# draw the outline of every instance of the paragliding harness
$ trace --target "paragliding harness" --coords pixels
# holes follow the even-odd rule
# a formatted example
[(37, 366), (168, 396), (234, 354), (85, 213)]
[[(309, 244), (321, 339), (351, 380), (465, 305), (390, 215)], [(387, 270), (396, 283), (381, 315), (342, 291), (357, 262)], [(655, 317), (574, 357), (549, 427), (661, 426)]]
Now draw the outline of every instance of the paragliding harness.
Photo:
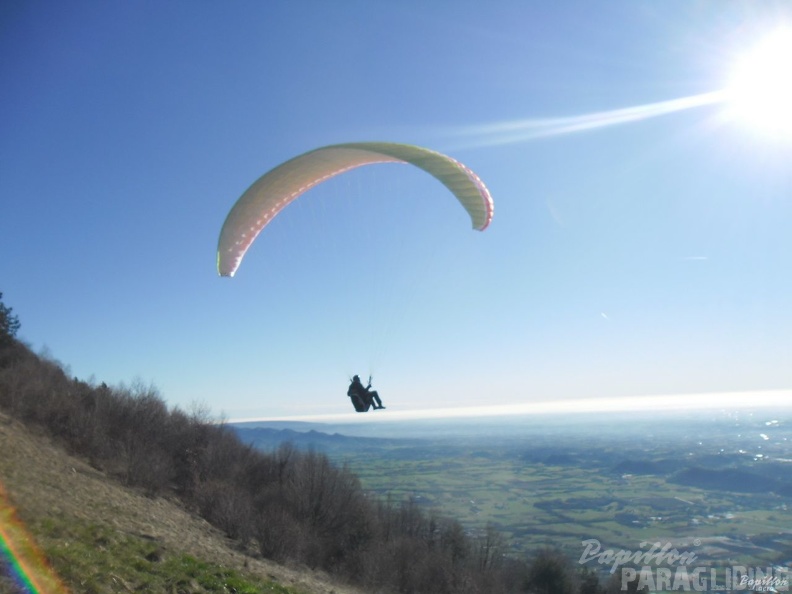
[[(351, 400), (356, 412), (367, 412), (371, 406), (371, 401), (367, 402), (362, 392), (366, 390), (360, 383), (356, 383), (351, 380), (351, 383), (347, 393)], [(372, 378), (369, 376), (369, 386), (370, 388)]]

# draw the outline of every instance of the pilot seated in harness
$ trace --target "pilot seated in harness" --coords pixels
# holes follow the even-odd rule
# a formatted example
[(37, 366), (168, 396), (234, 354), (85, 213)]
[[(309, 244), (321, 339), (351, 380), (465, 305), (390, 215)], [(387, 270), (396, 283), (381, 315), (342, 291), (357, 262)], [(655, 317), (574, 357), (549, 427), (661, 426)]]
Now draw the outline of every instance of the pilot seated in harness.
[(386, 408), (382, 404), (381, 400), (377, 392), (371, 390), (371, 377), (369, 377), (368, 385), (364, 387), (358, 375), (355, 375), (352, 380), (347, 393), (351, 400), (354, 407), (357, 412), (367, 412), (372, 406), (374, 410)]

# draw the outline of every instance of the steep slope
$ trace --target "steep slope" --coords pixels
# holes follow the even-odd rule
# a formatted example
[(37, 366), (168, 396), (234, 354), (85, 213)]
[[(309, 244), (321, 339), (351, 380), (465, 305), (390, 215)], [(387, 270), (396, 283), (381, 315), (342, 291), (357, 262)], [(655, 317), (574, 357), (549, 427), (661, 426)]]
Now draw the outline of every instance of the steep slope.
[[(124, 487), (79, 459), (69, 455), (47, 438), (0, 413), (0, 480), (19, 517), (46, 552), (63, 551), (78, 544), (73, 542), (80, 535), (91, 534), (94, 541), (80, 545), (100, 557), (102, 553), (113, 554), (113, 542), (139, 543), (146, 554), (137, 567), (150, 567), (168, 560), (189, 558), (234, 570), (263, 580), (276, 582), (269, 591), (314, 594), (360, 594), (357, 590), (332, 582), (328, 576), (300, 568), (289, 568), (243, 554), (233, 548), (232, 543), (208, 523), (179, 506), (176, 502), (161, 498), (150, 498)], [(147, 588), (145, 584), (133, 583), (135, 578), (123, 575), (124, 567), (112, 570), (102, 569), (90, 589), (87, 585), (89, 576), (62, 576), (74, 591), (121, 592)], [(172, 591), (209, 591), (194, 584)], [(97, 566), (107, 567), (108, 560), (97, 559)], [(90, 560), (82, 569), (83, 573), (91, 573)], [(62, 574), (70, 570), (66, 563), (60, 570)], [(83, 587), (73, 581), (85, 578)]]

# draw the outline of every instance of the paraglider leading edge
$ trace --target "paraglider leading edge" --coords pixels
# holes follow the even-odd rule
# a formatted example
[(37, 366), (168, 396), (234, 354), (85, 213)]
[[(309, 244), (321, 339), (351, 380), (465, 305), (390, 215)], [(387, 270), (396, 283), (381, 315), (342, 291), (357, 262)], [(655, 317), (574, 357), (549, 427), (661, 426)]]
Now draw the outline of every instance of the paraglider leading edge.
[(363, 142), (332, 145), (306, 152), (279, 165), (262, 176), (239, 198), (230, 211), (221, 230), (217, 254), (217, 267), (219, 275), (233, 277), (246, 252), (263, 228), (291, 202), (318, 184), (352, 169), (366, 165), (391, 162), (411, 164), (422, 169), (437, 179), (451, 191), (470, 215), (474, 229), (482, 231), (487, 228), (493, 217), (494, 205), (491, 195), (483, 181), (469, 168), (452, 158), (432, 150), (412, 145), (382, 142)]

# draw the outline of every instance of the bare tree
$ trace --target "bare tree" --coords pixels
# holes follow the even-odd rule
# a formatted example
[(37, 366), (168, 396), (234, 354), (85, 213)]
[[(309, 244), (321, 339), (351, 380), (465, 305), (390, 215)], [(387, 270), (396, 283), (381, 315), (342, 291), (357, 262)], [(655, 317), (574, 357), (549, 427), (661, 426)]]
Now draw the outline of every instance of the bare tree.
[(505, 542), (503, 536), (490, 524), (488, 524), (483, 534), (477, 539), (475, 547), (476, 561), (479, 571), (484, 572), (490, 572), (500, 567), (505, 553)]
[(575, 586), (569, 561), (559, 550), (547, 548), (542, 549), (530, 565), (526, 582), (526, 591), (532, 594), (573, 594)]

